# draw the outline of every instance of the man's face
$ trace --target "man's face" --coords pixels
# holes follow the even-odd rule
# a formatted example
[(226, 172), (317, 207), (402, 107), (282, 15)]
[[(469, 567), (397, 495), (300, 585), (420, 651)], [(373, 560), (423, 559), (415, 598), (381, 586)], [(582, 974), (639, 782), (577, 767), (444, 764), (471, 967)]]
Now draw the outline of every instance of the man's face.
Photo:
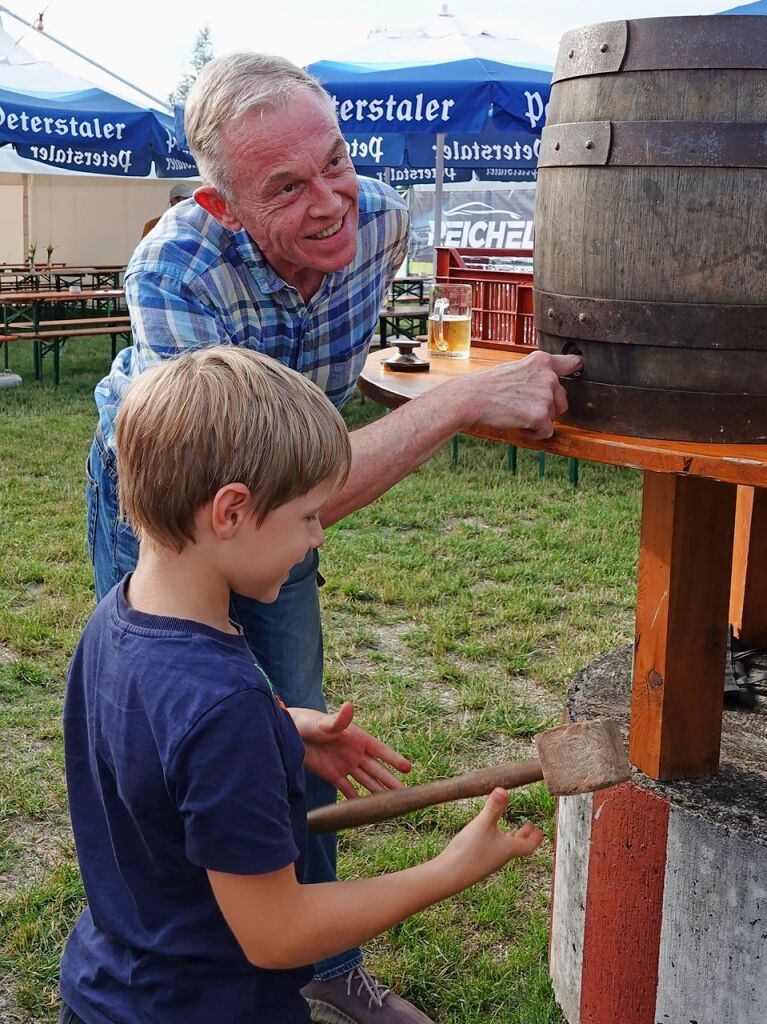
[(287, 282), (298, 285), (349, 265), (356, 255), (358, 212), (358, 181), (330, 106), (306, 89), (295, 96), (288, 108), (249, 113), (225, 129), (220, 142), (228, 165), (234, 203), (230, 208), (261, 250), (268, 262)]

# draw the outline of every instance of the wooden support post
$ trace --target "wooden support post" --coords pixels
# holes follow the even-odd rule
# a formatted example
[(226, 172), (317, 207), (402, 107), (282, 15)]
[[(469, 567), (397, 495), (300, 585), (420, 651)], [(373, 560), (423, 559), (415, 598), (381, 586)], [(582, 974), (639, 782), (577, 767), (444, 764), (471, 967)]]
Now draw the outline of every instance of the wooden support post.
[(717, 771), (719, 760), (728, 609), (736, 496), (736, 486), (712, 480), (646, 471), (644, 482), (629, 760), (652, 778), (665, 780), (696, 777)]
[(767, 648), (767, 489), (740, 486), (737, 493), (730, 614), (735, 635), (745, 647)]

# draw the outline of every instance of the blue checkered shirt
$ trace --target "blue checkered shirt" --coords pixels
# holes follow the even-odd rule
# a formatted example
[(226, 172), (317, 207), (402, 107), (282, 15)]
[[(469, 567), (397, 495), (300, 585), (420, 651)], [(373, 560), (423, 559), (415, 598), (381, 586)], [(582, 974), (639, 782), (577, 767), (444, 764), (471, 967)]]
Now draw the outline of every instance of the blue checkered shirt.
[(312, 379), (339, 409), (353, 392), (378, 321), (379, 310), (394, 274), (406, 256), (409, 217), (403, 201), (394, 190), (381, 182), (360, 178), (358, 244), (356, 258), (350, 266), (326, 276), (318, 292), (306, 303), (296, 288), (287, 285), (269, 265), (246, 231), (227, 230), (193, 201), (185, 201), (168, 210), (135, 251), (126, 270), (125, 293), (131, 317), (134, 345), (119, 352), (108, 375), (94, 389), (101, 427), (107, 446), (114, 448), (114, 422), (123, 394), (133, 378), (157, 362), (185, 351), (223, 344), (243, 345), (270, 356)]

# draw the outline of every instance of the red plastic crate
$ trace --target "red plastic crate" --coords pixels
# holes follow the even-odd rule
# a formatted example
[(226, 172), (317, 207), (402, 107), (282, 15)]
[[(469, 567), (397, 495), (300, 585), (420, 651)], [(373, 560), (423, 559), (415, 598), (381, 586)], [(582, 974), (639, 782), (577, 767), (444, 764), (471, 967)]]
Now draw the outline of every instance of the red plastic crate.
[(532, 249), (514, 250), (437, 247), (436, 283), (470, 283), (473, 289), (472, 346), (500, 349), (528, 351), (537, 347), (533, 319), (533, 273), (524, 271), (509, 271), (492, 267), (467, 266), (467, 263), (489, 261), (501, 257), (532, 257)]

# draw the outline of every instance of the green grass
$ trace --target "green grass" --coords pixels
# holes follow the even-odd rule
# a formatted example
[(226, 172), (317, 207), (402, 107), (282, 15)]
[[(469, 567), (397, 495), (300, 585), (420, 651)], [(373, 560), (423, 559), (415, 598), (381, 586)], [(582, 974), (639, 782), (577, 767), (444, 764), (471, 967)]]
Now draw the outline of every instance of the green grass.
[[(549, 457), (541, 480), (535, 453), (520, 451), (518, 476), (508, 473), (504, 447), (465, 438), (454, 466), (449, 446), (381, 499), (331, 529), (323, 555), (327, 689), (332, 703), (354, 698), (359, 720), (414, 760), (416, 781), (530, 755), (532, 734), (559, 719), (568, 680), (587, 662), (631, 636), (640, 491), (638, 474), (583, 463), (579, 489), (570, 487), (565, 460)], [(67, 817), (60, 719), (66, 664), (94, 600), (84, 541), (83, 466), (95, 423), (92, 388), (108, 366), (108, 345), (102, 339), (76, 343), (64, 354), (60, 389), (34, 383), (26, 345), (13, 348), (12, 366), (26, 378), (21, 389), (0, 392), (0, 734), (0, 1020), (5, 1024), (50, 1024), (55, 1018), (57, 965), (62, 943), (83, 902)], [(532, 818), (549, 837), (538, 853), (470, 891), (397, 927), (369, 946), (369, 961), (381, 977), (443, 1024), (562, 1024), (547, 978), (546, 954), (553, 802), (541, 785), (512, 794), (509, 822)], [(469, 816), (476, 802), (422, 811), (399, 823), (363, 828), (342, 836), (340, 872), (345, 878), (398, 869), (436, 853)], [(384, 414), (380, 407), (354, 399), (346, 411), (352, 427)]]

